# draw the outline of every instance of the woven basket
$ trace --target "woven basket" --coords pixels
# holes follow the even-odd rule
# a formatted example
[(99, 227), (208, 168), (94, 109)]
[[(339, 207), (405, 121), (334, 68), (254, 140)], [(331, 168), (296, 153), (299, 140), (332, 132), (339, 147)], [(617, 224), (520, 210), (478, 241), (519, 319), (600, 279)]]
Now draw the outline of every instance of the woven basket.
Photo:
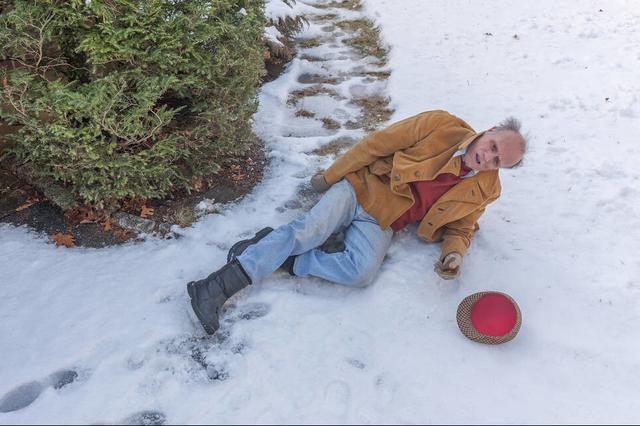
[[(516, 302), (509, 295), (499, 292), (491, 292), (481, 292), (473, 294), (465, 298), (460, 304), (457, 311), (457, 323), (462, 333), (469, 339), (479, 343), (495, 345), (504, 343), (513, 339), (517, 334), (520, 328), (522, 319), (520, 310)], [(506, 297), (512, 303), (516, 313), (516, 322), (511, 331), (504, 335), (500, 336), (492, 336), (480, 333), (474, 326), (471, 320), (471, 315), (474, 305), (484, 296), (489, 294), (496, 294)]]

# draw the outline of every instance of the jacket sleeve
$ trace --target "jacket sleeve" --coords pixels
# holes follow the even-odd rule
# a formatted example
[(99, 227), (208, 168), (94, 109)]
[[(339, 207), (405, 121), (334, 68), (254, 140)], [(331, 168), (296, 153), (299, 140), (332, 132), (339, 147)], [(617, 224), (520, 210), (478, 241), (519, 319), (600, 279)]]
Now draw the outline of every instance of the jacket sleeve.
[(382, 130), (373, 132), (368, 135), (333, 163), (324, 173), (325, 180), (331, 185), (335, 183), (347, 175), (373, 163), (376, 159), (387, 157), (398, 151), (412, 146), (429, 135), (435, 130), (445, 117), (450, 117), (449, 113), (442, 111), (429, 111), (400, 121)]
[(499, 182), (498, 188), (494, 194), (479, 208), (466, 216), (445, 225), (444, 229), (442, 247), (440, 261), (442, 262), (447, 255), (452, 252), (457, 252), (464, 256), (470, 245), (471, 238), (479, 229), (478, 221), (484, 212), (487, 206), (497, 200), (500, 195)]
[(442, 249), (440, 259), (441, 263), (447, 255), (452, 252), (456, 252), (464, 256), (470, 245), (471, 238), (479, 228), (478, 220), (485, 210), (485, 206), (454, 222), (446, 224), (443, 236)]

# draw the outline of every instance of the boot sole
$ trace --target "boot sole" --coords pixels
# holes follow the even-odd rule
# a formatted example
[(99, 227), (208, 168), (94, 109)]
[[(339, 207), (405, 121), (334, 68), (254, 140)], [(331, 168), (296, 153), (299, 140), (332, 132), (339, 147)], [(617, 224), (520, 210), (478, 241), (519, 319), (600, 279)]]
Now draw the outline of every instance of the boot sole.
[(266, 227), (256, 233), (253, 238), (246, 240), (242, 240), (236, 243), (229, 249), (227, 257), (227, 263), (231, 262), (235, 258), (237, 257), (233, 252), (241, 245), (248, 243), (247, 247), (256, 243), (273, 231), (273, 228), (269, 227)]

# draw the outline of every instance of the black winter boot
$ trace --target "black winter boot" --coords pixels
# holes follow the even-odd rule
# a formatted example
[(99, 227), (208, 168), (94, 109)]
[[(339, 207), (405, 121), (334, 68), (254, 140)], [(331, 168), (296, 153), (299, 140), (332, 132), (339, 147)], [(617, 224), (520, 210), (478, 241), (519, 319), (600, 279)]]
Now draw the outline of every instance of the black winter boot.
[(219, 315), (222, 307), (227, 300), (236, 293), (251, 284), (251, 280), (242, 267), (238, 260), (235, 259), (203, 280), (188, 282), (187, 287), (188, 293), (191, 299), (192, 308), (208, 334), (213, 334), (219, 327)]
[(256, 243), (273, 231), (273, 228), (269, 227), (265, 227), (256, 233), (254, 237), (250, 239), (247, 239), (236, 242), (230, 249), (227, 256), (227, 262), (229, 262), (241, 255), (249, 246)]

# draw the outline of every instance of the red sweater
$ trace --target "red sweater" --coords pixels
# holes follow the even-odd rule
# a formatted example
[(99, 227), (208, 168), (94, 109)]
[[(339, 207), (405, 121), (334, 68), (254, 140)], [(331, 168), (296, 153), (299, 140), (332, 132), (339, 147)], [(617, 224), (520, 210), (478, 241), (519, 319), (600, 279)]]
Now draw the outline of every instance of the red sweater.
[(472, 170), (466, 167), (462, 161), (460, 172), (456, 175), (452, 173), (446, 173), (438, 175), (434, 180), (410, 182), (410, 186), (415, 201), (413, 205), (394, 222), (391, 224), (391, 228), (396, 232), (401, 230), (409, 224), (421, 220), (436, 201), (463, 178), (460, 178), (468, 173)]

